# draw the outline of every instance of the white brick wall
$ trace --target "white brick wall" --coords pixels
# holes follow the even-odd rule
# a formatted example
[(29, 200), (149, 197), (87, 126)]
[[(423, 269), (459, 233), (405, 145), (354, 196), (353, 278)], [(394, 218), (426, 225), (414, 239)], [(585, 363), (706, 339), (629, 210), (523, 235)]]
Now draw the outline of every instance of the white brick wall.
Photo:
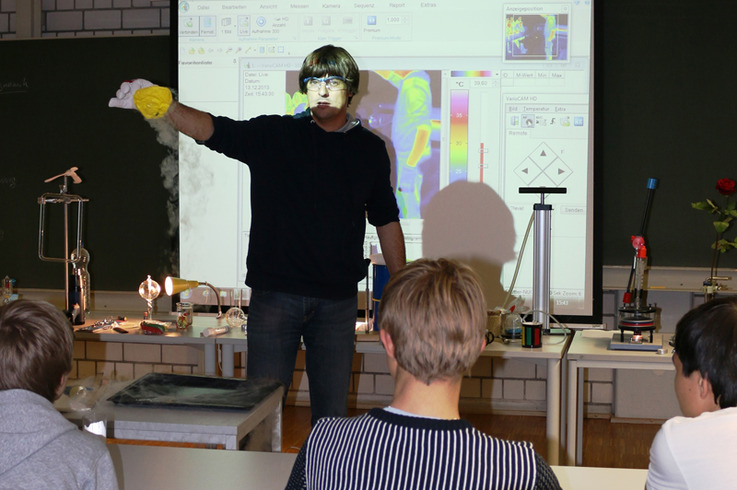
[[(88, 10), (83, 12), (84, 19), (83, 28), (78, 30), (94, 31), (101, 30), (117, 30), (122, 28), (122, 12), (119, 10)], [(55, 15), (59, 14), (50, 12), (46, 14), (48, 31), (52, 30), (50, 19)], [(67, 26), (60, 26), (59, 31)]]
[(119, 343), (93, 342), (87, 342), (86, 351), (86, 358), (90, 360), (111, 361), (123, 361), (123, 344)]
[(73, 370), (69, 377), (73, 379), (80, 379), (99, 374), (112, 378), (122, 380), (134, 379), (150, 372), (156, 372), (188, 374), (204, 374), (204, 354), (200, 350), (186, 346), (108, 342), (90, 341), (75, 341), (73, 358), (74, 358)]
[[(121, 35), (168, 35), (170, 24), (170, 13), (169, 0), (43, 0), (41, 4), (41, 37), (79, 37)], [(11, 39), (16, 37), (16, 0), (0, 0), (0, 39)]]
[(190, 347), (182, 345), (162, 345), (162, 363), (167, 364), (177, 364), (198, 365), (199, 351)]
[(525, 399), (529, 400), (544, 401), (546, 400), (546, 389), (547, 383), (543, 381), (527, 381), (525, 388)]
[(131, 9), (122, 11), (123, 27), (126, 29), (155, 29), (161, 26), (159, 9)]
[(507, 400), (524, 400), (524, 381), (520, 380), (510, 379), (505, 379), (503, 382), (503, 398)]
[[(11, 1), (15, 0), (0, 0), (0, 38), (11, 31), (11, 17), (15, 18), (14, 17), (14, 5), (12, 11), (8, 8), (6, 11), (5, 6)], [(15, 29), (13, 25), (13, 32)]]
[(354, 381), (354, 390), (358, 395), (365, 394), (373, 394), (375, 391), (375, 382), (374, 384), (375, 377), (371, 374), (364, 373), (362, 374), (358, 374), (353, 377)]
[(462, 379), (461, 392), (461, 397), (472, 398), (479, 398), (481, 395), (481, 378), (467, 378)]
[(376, 375), (375, 378), (376, 393), (380, 395), (389, 396), (393, 395), (394, 387), (394, 382), (392, 377), (388, 373), (381, 375)]
[(159, 363), (163, 362), (161, 354), (162, 346), (158, 344), (123, 344), (124, 350), (124, 360), (130, 362), (136, 362)]
[(481, 378), (486, 377), (492, 377), (492, 359), (489, 357), (480, 357), (477, 361), (473, 367), (472, 367), (470, 375), (473, 377), (477, 377)]

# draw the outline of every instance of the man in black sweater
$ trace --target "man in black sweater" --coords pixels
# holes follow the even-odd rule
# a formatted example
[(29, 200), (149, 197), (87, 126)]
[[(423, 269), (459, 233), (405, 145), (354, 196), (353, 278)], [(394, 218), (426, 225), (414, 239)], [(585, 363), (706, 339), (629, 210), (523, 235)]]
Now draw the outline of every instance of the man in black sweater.
[(304, 343), (313, 423), (322, 416), (346, 416), (354, 345), (358, 283), (366, 274), (363, 250), (366, 218), (375, 227), (390, 274), (405, 265), (405, 248), (396, 201), (390, 182), (390, 163), (384, 143), (346, 111), (359, 86), (359, 70), (352, 56), (344, 49), (327, 44), (306, 56), (299, 74), (300, 90), (307, 95), (309, 110), (295, 116), (268, 115), (242, 121), (212, 115), (176, 102), (168, 89), (140, 79), (123, 83), (109, 106), (137, 109), (147, 118), (162, 118), (178, 130), (213, 150), (247, 164), (251, 173), (251, 200), (252, 216), (246, 284), (252, 288), (248, 321), (248, 378), (278, 378), (288, 391), (301, 339)]

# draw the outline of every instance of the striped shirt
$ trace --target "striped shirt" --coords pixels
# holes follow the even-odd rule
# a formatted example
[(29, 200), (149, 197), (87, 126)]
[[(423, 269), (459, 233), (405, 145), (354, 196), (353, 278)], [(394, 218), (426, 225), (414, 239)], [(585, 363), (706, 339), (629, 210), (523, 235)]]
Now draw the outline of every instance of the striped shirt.
[(485, 489), (560, 489), (559, 485), (551, 469), (537, 454), (530, 443), (501, 440), (480, 432), (463, 420), (443, 420), (403, 416), (380, 409), (373, 409), (368, 413), (352, 418), (325, 418), (318, 421), (297, 457), (286, 489), (328, 489), (332, 490), (365, 489), (457, 489), (462, 490)]

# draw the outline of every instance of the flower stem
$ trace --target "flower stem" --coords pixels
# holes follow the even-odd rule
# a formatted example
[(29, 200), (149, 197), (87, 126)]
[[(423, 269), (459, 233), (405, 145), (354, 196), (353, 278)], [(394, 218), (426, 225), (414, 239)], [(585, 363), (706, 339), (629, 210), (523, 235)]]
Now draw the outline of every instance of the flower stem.
[(713, 278), (715, 277), (718, 267), (718, 260), (719, 248), (718, 243), (722, 235), (718, 232), (716, 232), (716, 237), (713, 248), (714, 248), (711, 266), (710, 275), (710, 281), (712, 284), (714, 283)]

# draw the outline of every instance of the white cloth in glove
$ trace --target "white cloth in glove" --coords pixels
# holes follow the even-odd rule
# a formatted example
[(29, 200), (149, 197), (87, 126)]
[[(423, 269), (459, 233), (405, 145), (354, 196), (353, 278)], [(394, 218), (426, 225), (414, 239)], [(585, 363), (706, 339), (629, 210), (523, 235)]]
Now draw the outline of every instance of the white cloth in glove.
[(123, 82), (117, 91), (116, 96), (110, 99), (108, 103), (109, 107), (113, 107), (129, 109), (137, 109), (133, 99), (134, 93), (139, 89), (153, 86), (154, 84), (144, 79), (134, 79), (134, 80)]

